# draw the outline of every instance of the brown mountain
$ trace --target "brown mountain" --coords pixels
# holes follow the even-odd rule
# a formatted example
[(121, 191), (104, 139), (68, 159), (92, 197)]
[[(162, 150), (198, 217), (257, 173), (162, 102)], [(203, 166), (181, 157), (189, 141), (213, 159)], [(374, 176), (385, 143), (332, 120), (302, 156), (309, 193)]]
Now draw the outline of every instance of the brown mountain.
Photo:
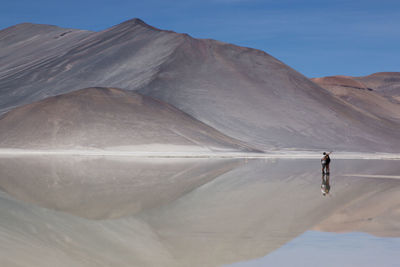
[(362, 82), (371, 88), (380, 93), (386, 96), (390, 96), (395, 98), (396, 100), (400, 102), (400, 72), (381, 72), (375, 73), (367, 76), (359, 77), (355, 77), (353, 78)]
[(361, 77), (341, 76), (332, 76), (312, 79), (314, 82), (328, 90), (343, 100), (357, 108), (366, 114), (382, 120), (389, 120), (394, 121), (399, 128), (400, 118), (400, 73), (392, 72), (394, 73), (377, 73), (370, 75)]

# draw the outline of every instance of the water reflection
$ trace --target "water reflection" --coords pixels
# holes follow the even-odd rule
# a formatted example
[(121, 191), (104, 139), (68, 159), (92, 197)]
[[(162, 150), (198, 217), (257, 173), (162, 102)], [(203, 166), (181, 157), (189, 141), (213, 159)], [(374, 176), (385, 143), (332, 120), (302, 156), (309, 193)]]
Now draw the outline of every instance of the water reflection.
[(86, 218), (97, 219), (116, 218), (137, 213), (143, 210), (165, 204), (178, 198), (197, 187), (210, 181), (216, 177), (240, 165), (241, 160), (175, 159), (133, 159), (117, 157), (102, 157), (98, 158), (88, 157), (54, 157), (45, 156), (37, 157), (4, 158), (0, 160), (0, 188), (16, 198), (48, 208), (66, 212)]
[(343, 267), (364, 266), (378, 266), (393, 267), (397, 266), (400, 258), (399, 252), (400, 246), (400, 238), (381, 238), (363, 233), (328, 233), (313, 231), (308, 231), (280, 248), (264, 257), (244, 262), (237, 263), (230, 265), (226, 265), (226, 267), (253, 267), (276, 266), (282, 267), (303, 266), (305, 267), (322, 265), (326, 267), (335, 267), (339, 266)]
[(323, 196), (325, 196), (329, 194), (331, 188), (330, 183), (330, 174), (328, 173), (324, 173), (322, 174), (322, 178), (321, 191)]
[[(252, 160), (245, 162), (238, 160), (155, 159), (135, 160), (120, 158), (32, 158), (0, 159), (0, 187), (14, 197), (0, 193), (0, 259), (9, 265), (26, 266), (217, 266), (262, 257), (280, 247), (310, 229), (325, 230), (337, 227), (334, 231), (364, 231), (379, 235), (400, 235), (399, 215), (397, 211), (399, 204), (400, 182), (395, 179), (376, 179), (345, 176), (350, 173), (381, 174), (389, 175), (400, 171), (399, 162), (363, 161), (335, 161), (335, 189), (330, 198), (322, 198), (316, 188), (319, 184), (319, 162), (312, 160)], [(372, 203), (385, 203), (384, 209)], [(49, 255), (42, 258), (36, 255)]]

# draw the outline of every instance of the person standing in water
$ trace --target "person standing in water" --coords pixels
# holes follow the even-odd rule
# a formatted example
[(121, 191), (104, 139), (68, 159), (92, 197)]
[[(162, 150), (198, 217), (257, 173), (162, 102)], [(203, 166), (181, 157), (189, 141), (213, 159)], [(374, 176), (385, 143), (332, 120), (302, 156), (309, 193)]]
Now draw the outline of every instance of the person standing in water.
[(330, 166), (330, 158), (329, 156), (331, 152), (328, 153), (324, 152), (323, 151), (323, 156), (321, 160), (322, 170), (322, 174), (329, 174), (330, 169), (329, 164)]

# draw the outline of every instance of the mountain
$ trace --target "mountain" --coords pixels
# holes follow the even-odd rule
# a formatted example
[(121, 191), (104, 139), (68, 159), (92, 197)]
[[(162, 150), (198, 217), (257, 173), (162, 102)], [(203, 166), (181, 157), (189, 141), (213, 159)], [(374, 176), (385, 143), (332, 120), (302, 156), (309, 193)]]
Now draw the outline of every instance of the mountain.
[(362, 77), (354, 77), (354, 79), (358, 80), (365, 84), (369, 87), (378, 92), (384, 96), (396, 101), (400, 104), (400, 72), (382, 72), (376, 73), (366, 76)]
[(97, 148), (139, 151), (235, 151), (253, 151), (242, 143), (227, 136), (183, 113), (170, 105), (140, 94), (113, 88), (87, 88), (66, 94), (47, 98), (43, 100), (16, 108), (0, 117), (0, 148), (57, 149)]
[[(18, 78), (25, 72), (39, 68), (46, 62), (62, 55), (74, 47), (75, 44), (80, 42), (93, 32), (88, 31), (71, 29), (65, 29), (50, 25), (26, 23), (22, 23), (0, 31), (0, 53), (1, 57), (0, 72), (0, 78), (2, 82), (5, 79), (10, 82), (9, 86), (2, 86), (1, 94), (8, 96), (8, 99), (2, 99), (2, 103), (11, 103), (17, 99), (13, 97), (18, 89), (12, 86), (12, 80), (18, 85)], [(24, 83), (30, 83), (26, 79)]]
[[(26, 24), (18, 25), (0, 31), (0, 51), (1, 65), (8, 71), (0, 72), (0, 88), (1, 95), (0, 110), (6, 111), (13, 107), (43, 99), (49, 96), (61, 94), (85, 88), (98, 86), (119, 88), (133, 90), (150, 79), (161, 61), (166, 58), (175, 45), (171, 44), (178, 38), (173, 33), (172, 37), (169, 33), (156, 30), (138, 20), (133, 20), (101, 32), (86, 32), (80, 33), (73, 30), (44, 25), (36, 25), (32, 27)], [(32, 63), (28, 65), (15, 63), (20, 58), (25, 58), (25, 54), (30, 54)], [(11, 33), (19, 37), (19, 47), (15, 45), (13, 40), (4, 42)], [(15, 58), (6, 60), (11, 53)], [(80, 38), (72, 38), (73, 34), (81, 36)], [(63, 33), (71, 32), (59, 38)], [(46, 53), (50, 49), (54, 53)], [(35, 41), (30, 40), (33, 35)], [(107, 86), (112, 84), (120, 86)], [(168, 43), (169, 38), (172, 43)]]
[(377, 73), (362, 77), (340, 76), (332, 76), (312, 79), (315, 83), (328, 90), (343, 100), (369, 115), (382, 120), (391, 120), (400, 123), (400, 73)]
[[(58, 28), (56, 35), (53, 27), (38, 25), (20, 33), (11, 27), (0, 32), (0, 43), (5, 49), (0, 50), (0, 62), (6, 71), (0, 72), (0, 112), (5, 112), (17, 106), (87, 87), (115, 87), (138, 92), (170, 104), (200, 121), (227, 135), (264, 150), (277, 149), (322, 149), (372, 151), (396, 151), (400, 150), (398, 123), (372, 116), (324, 89), (283, 63), (262, 51), (207, 39), (195, 39), (188, 35), (157, 29), (138, 19), (133, 19), (99, 32), (71, 31), (70, 39), (66, 39), (58, 50), (45, 57), (41, 51), (54, 49), (54, 38), (68, 31)], [(31, 57), (35, 63), (28, 66), (18, 64), (18, 54), (27, 54), (24, 44), (28, 44)], [(20, 44), (19, 50), (10, 42), (1, 41), (11, 32), (18, 36)], [(45, 43), (31, 43), (30, 38), (22, 38), (29, 35), (41, 40), (43, 35), (53, 40)], [(5, 52), (15, 55), (17, 60), (4, 61)]]

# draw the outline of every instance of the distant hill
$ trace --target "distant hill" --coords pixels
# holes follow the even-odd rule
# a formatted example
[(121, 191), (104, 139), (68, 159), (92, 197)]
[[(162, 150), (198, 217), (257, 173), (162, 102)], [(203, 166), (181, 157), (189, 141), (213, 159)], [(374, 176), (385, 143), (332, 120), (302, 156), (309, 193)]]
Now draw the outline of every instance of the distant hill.
[(400, 132), (400, 73), (393, 72), (391, 73), (377, 73), (367, 76), (362, 77), (340, 76), (332, 76), (312, 79), (314, 82), (323, 87), (353, 106), (358, 108), (367, 114), (386, 120), (391, 120), (398, 123), (399, 130)]
[(400, 105), (400, 72), (382, 72), (376, 73), (366, 76), (360, 77), (354, 77), (354, 79), (360, 81), (377, 92), (378, 92), (384, 96), (391, 98), (397, 101)]
[[(63, 94), (86, 87), (115, 87), (139, 92), (170, 104), (202, 122), (229, 136), (264, 150), (277, 149), (319, 149), (373, 151), (398, 151), (400, 134), (398, 122), (371, 115), (358, 107), (314, 83), (288, 66), (262, 51), (206, 39), (196, 39), (184, 34), (157, 29), (138, 19), (133, 19), (100, 32), (90, 32), (57, 28), (41, 25), (22, 24), (0, 31), (0, 65), (4, 67), (0, 71), (0, 112), (5, 112), (15, 107), (46, 98), (53, 95)], [(18, 39), (18, 44), (5, 40), (11, 35)], [(30, 57), (29, 63), (23, 59), (28, 53)]]
[(254, 151), (242, 143), (227, 136), (183, 113), (170, 105), (136, 93), (112, 88), (87, 88), (70, 93), (53, 97), (16, 108), (0, 117), (0, 148), (50, 149), (77, 149), (99, 148), (138, 151), (161, 151), (165, 152), (188, 151)]

